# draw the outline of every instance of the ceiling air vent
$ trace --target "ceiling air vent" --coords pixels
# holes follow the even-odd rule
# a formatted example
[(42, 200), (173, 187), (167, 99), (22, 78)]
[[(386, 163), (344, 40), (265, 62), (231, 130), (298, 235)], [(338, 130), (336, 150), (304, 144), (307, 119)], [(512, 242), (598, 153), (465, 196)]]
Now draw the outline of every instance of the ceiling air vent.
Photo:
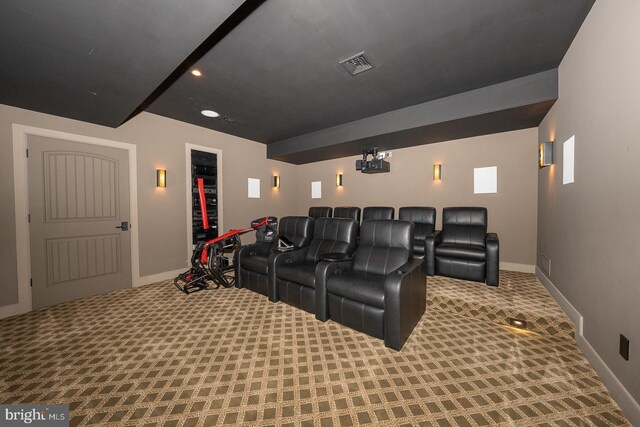
[(364, 55), (364, 52), (360, 52), (360, 53), (339, 62), (351, 75), (356, 75), (368, 70), (372, 69), (373, 67)]

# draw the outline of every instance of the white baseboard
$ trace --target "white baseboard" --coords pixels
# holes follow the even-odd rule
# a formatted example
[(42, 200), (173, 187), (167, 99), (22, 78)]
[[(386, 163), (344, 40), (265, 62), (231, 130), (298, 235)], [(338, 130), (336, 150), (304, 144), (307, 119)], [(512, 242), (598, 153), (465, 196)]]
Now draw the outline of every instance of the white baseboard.
[(514, 263), (502, 262), (500, 262), (500, 270), (504, 270), (520, 272), (529, 273), (535, 273), (535, 269), (536, 267), (534, 265)]
[(19, 308), (19, 304), (12, 304), (10, 305), (0, 306), (0, 319), (20, 314)]
[[(183, 268), (177, 270), (159, 273), (157, 274), (140, 277), (136, 283), (133, 283), (133, 288), (143, 286), (149, 284), (174, 278), (179, 274), (184, 272), (187, 268)], [(21, 314), (19, 307), (19, 304), (12, 304), (10, 305), (0, 306), (0, 319), (1, 319)]]
[(574, 323), (576, 327), (576, 343), (584, 355), (590, 363), (621, 409), (632, 425), (640, 426), (640, 405), (634, 398), (602, 359), (584, 336), (583, 331), (583, 317), (540, 269), (536, 266), (536, 275), (541, 282), (560, 306)]
[(576, 341), (579, 347), (611, 394), (614, 399), (618, 404), (630, 422), (632, 426), (640, 426), (640, 405), (629, 392), (610, 369), (583, 335), (576, 336)]
[(583, 316), (578, 311), (556, 287), (540, 268), (536, 266), (535, 271), (536, 276), (567, 315), (574, 324), (576, 328), (576, 336), (583, 336)]
[[(166, 271), (162, 273), (154, 274), (147, 276), (140, 277), (136, 283), (134, 283), (132, 287), (137, 288), (137, 287), (147, 285), (151, 283), (160, 282), (171, 279), (175, 277), (179, 274), (184, 272), (187, 268), (182, 268), (178, 270)], [(3, 319), (7, 317), (15, 316), (22, 313), (20, 311), (20, 306), (17, 304), (11, 304), (9, 305), (4, 305), (0, 306), (0, 319)]]
[(171, 279), (175, 278), (178, 274), (182, 273), (188, 269), (186, 268), (181, 268), (181, 269), (159, 273), (140, 277), (136, 284), (135, 282), (133, 285), (134, 288), (142, 286), (153, 283)]

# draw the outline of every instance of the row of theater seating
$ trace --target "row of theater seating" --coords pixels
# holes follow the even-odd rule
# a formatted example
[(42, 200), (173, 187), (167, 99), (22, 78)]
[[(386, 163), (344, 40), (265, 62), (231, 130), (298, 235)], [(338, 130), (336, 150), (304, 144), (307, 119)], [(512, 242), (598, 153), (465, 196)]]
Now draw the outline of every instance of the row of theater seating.
[[(412, 207), (399, 208), (399, 219), (415, 223), (414, 256), (425, 259), (424, 267), (426, 275), (438, 275), (483, 282), (495, 287), (499, 285), (499, 241), (496, 233), (487, 233), (488, 216), (486, 208), (478, 207), (451, 207), (443, 209), (442, 231), (435, 230), (436, 222), (436, 209), (431, 207)], [(309, 208), (309, 217), (316, 218), (324, 217), (351, 218), (359, 222), (361, 211), (359, 207), (318, 207)], [(373, 206), (362, 209), (363, 221), (374, 219), (393, 219), (395, 212), (394, 207)]]
[(236, 253), (236, 286), (249, 289), (267, 296), (271, 302), (281, 301), (312, 313), (322, 322), (330, 319), (375, 337), (383, 339), (387, 347), (400, 350), (425, 311), (426, 307), (426, 278), (421, 267), (424, 261), (413, 257), (414, 224), (408, 221), (392, 220), (365, 220), (360, 227), (355, 219), (322, 217), (315, 219), (308, 217), (284, 217), (279, 222), (279, 233), (295, 245), (293, 250), (279, 251), (276, 243), (261, 242), (243, 247)]
[(443, 231), (434, 231), (436, 214), (435, 209), (427, 207), (405, 207), (400, 209), (401, 220), (385, 219), (365, 219), (360, 226), (356, 218), (306, 217), (285, 217), (280, 220), (278, 234), (293, 243), (294, 250), (280, 252), (276, 243), (261, 242), (240, 248), (235, 259), (237, 287), (244, 287), (267, 296), (271, 302), (282, 301), (315, 314), (317, 319), (324, 321), (330, 318), (355, 329), (385, 340), (385, 346), (400, 349), (425, 311), (426, 291), (426, 275), (436, 274), (486, 282), (491, 285), (498, 285), (499, 250), (497, 235), (486, 232), (487, 212), (485, 208), (443, 208)]

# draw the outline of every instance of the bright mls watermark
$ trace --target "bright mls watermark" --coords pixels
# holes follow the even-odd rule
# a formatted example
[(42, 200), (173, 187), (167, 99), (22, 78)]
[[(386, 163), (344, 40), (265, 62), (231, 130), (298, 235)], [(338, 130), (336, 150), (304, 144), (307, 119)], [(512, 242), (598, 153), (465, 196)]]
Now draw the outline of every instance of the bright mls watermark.
[(44, 405), (24, 404), (6, 405), (0, 404), (0, 426), (23, 426), (27, 425), (40, 426), (51, 426), (55, 427), (62, 426), (69, 426), (69, 405)]

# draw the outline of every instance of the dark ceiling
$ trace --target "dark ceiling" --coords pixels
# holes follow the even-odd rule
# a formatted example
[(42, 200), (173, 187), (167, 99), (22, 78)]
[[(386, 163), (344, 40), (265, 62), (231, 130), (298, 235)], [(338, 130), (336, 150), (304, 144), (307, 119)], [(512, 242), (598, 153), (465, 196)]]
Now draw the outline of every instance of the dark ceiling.
[(0, 53), (2, 62), (0, 70), (0, 103), (113, 127), (121, 125), (174, 70), (218, 27), (242, 4), (242, 0), (207, 1), (197, 0), (138, 0), (134, 1), (116, 0), (97, 1), (89, 0), (1, 0), (0, 5)]
[[(298, 164), (355, 154), (374, 143), (383, 149), (427, 143), (538, 125), (557, 97), (557, 68), (595, 0), (299, 0), (237, 1), (155, 0), (93, 2), (82, 0), (4, 0), (0, 5), (1, 103), (116, 127), (140, 109), (268, 144), (268, 157)], [(339, 61), (363, 51), (375, 68), (353, 77), (339, 65)], [(199, 111), (209, 108), (222, 114), (219, 118), (205, 118)], [(197, 78), (188, 72), (190, 68), (199, 68), (204, 76)]]

